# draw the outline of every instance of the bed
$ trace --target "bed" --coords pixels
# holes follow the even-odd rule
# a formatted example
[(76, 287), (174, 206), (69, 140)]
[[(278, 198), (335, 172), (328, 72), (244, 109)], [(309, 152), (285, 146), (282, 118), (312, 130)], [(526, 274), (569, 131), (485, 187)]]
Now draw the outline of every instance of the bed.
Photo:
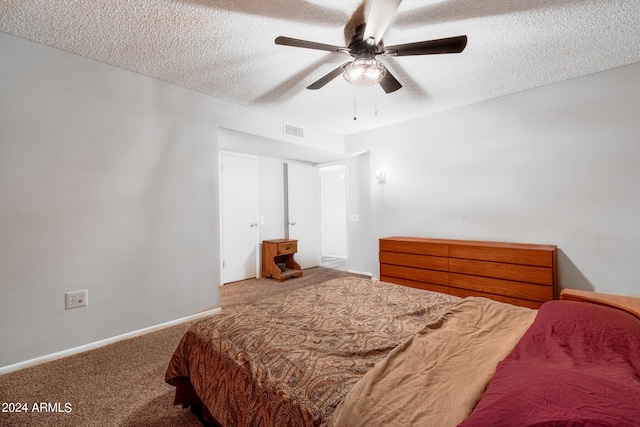
[[(630, 297), (619, 299), (600, 294), (563, 291), (563, 300), (556, 300), (555, 247), (479, 242), (390, 237), (386, 243), (381, 238), (381, 281), (353, 277), (333, 280), (247, 305), (234, 307), (195, 323), (184, 335), (168, 366), (165, 380), (176, 387), (175, 403), (193, 409), (207, 424), (227, 426), (394, 426), (425, 425), (450, 426), (547, 425), (638, 425), (640, 406), (640, 299)], [(540, 286), (552, 287), (545, 301), (539, 301)], [(516, 293), (496, 294), (512, 282)], [(544, 276), (533, 264), (550, 264)], [(459, 287), (463, 274), (469, 275), (470, 286)], [(532, 296), (522, 290), (534, 282)], [(486, 275), (499, 277), (474, 276), (479, 267)], [(434, 268), (437, 275), (416, 271)], [(550, 284), (539, 284), (542, 277), (550, 277)], [(417, 269), (411, 276), (405, 267)], [(383, 263), (403, 268), (388, 269)], [(462, 264), (467, 272), (457, 271)]]

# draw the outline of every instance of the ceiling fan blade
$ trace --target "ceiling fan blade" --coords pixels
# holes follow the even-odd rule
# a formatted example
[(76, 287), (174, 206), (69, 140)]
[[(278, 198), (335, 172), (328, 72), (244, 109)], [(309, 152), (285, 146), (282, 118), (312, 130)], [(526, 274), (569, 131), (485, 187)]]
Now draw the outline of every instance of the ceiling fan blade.
[(363, 39), (367, 40), (372, 37), (375, 41), (374, 45), (377, 45), (381, 41), (386, 30), (393, 19), (398, 8), (402, 0), (368, 0), (370, 1), (368, 14), (366, 22), (366, 26)]
[(387, 94), (395, 91), (401, 88), (402, 86), (396, 78), (390, 73), (388, 68), (384, 77), (379, 83), (383, 89)]
[(321, 88), (338, 76), (344, 72), (344, 67), (351, 62), (346, 62), (321, 78), (307, 87), (307, 89), (316, 90)]
[(348, 52), (348, 48), (326, 44), (320, 43), (297, 39), (281, 36), (280, 36), (275, 39), (275, 44), (296, 47), (328, 51), (334, 52), (335, 51), (343, 51)]
[(345, 43), (348, 46), (357, 32), (358, 27), (366, 23), (366, 0), (363, 0), (352, 14), (349, 19), (345, 25), (343, 35), (344, 33)]
[(427, 55), (434, 54), (461, 53), (464, 50), (467, 44), (467, 35), (453, 37), (434, 40), (424, 41), (384, 47), (384, 55), (391, 56)]

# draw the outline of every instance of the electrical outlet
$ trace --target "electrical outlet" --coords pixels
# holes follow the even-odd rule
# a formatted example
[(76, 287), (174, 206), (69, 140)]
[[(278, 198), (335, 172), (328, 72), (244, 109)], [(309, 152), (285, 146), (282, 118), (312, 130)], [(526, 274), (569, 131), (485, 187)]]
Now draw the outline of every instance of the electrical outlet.
[(88, 304), (88, 290), (79, 290), (81, 291), (67, 292), (65, 294), (65, 310), (87, 306)]

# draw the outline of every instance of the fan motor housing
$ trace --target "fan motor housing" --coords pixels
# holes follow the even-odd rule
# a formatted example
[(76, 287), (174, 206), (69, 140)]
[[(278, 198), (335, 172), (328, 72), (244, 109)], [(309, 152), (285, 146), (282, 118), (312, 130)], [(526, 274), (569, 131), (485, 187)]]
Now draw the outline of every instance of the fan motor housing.
[(356, 32), (349, 42), (348, 46), (351, 56), (359, 58), (360, 57), (373, 57), (384, 52), (384, 45), (382, 39), (377, 45), (373, 45), (367, 40), (363, 40), (364, 32), (367, 24), (361, 24), (356, 28)]

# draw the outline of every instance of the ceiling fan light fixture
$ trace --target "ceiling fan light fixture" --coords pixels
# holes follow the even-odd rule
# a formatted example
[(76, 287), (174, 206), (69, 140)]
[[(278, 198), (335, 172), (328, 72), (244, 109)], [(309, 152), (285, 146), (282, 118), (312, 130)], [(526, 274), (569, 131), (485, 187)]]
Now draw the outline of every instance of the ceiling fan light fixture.
[(357, 58), (346, 66), (343, 74), (344, 78), (353, 85), (360, 86), (368, 86), (377, 84), (384, 78), (386, 71), (385, 66), (374, 58), (368, 57)]

